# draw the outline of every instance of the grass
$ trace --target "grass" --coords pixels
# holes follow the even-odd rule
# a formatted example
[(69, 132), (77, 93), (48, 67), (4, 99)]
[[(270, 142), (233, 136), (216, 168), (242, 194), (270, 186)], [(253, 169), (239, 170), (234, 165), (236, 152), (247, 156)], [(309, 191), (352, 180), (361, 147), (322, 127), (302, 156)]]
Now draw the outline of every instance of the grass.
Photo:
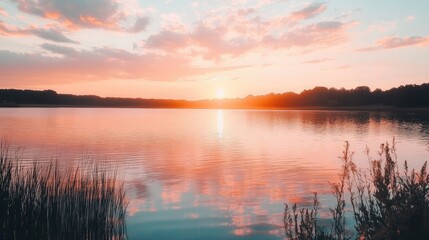
[(126, 233), (125, 216), (127, 205), (123, 183), (118, 181), (116, 171), (101, 170), (96, 164), (90, 164), (84, 168), (62, 169), (56, 162), (42, 163), (35, 161), (30, 166), (22, 164), (19, 159), (19, 155), (17, 151), (12, 152), (3, 140), (0, 144), (0, 240), (7, 239), (19, 240), (23, 239), (84, 239), (89, 240), (126, 239)]
[[(375, 240), (388, 239), (428, 239), (429, 235), (429, 176), (427, 170), (427, 162), (424, 163), (419, 171), (409, 170), (407, 162), (404, 163), (404, 169), (401, 174), (398, 167), (394, 140), (391, 144), (387, 143), (380, 146), (379, 159), (369, 159), (369, 171), (364, 171), (357, 169), (353, 161), (353, 154), (350, 150), (350, 144), (346, 142), (343, 153), (341, 170), (338, 183), (331, 184), (332, 192), (336, 199), (336, 207), (331, 209), (332, 221), (331, 231), (326, 231), (317, 224), (318, 202), (316, 194), (314, 199), (313, 210), (305, 209), (297, 210), (296, 204), (290, 209), (289, 205), (285, 203), (284, 220), (284, 225), (287, 239), (308, 240), (316, 240), (371, 239)], [(347, 234), (345, 218), (347, 203), (350, 207), (355, 221), (355, 235)], [(346, 195), (350, 197), (346, 202)], [(369, 149), (366, 153), (369, 157)]]

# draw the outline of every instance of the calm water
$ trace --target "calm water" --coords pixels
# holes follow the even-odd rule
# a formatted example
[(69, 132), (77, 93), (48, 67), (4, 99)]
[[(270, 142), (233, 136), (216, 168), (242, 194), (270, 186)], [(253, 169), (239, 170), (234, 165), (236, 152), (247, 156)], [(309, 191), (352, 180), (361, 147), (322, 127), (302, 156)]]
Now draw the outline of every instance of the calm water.
[[(57, 158), (66, 163), (78, 161), (88, 155), (100, 161), (107, 161), (120, 169), (125, 180), (130, 204), (128, 210), (128, 232), (131, 239), (281, 239), (283, 235), (282, 224), (283, 201), (298, 202), (305, 206), (311, 199), (312, 193), (318, 191), (323, 207), (328, 207), (332, 202), (328, 182), (336, 181), (340, 163), (338, 158), (341, 154), (345, 140), (349, 141), (355, 153), (354, 158), (360, 167), (366, 167), (367, 158), (364, 152), (366, 146), (371, 147), (371, 156), (376, 157), (379, 144), (396, 138), (399, 160), (408, 160), (411, 167), (419, 167), (429, 156), (426, 145), (429, 141), (429, 113), (338, 112), (330, 111), (267, 111), (245, 110), (188, 110), (128, 109), (18, 108), (0, 109), (0, 134), (15, 145), (23, 148), (22, 157), (44, 159)], [(321, 212), (324, 217), (328, 212)]]

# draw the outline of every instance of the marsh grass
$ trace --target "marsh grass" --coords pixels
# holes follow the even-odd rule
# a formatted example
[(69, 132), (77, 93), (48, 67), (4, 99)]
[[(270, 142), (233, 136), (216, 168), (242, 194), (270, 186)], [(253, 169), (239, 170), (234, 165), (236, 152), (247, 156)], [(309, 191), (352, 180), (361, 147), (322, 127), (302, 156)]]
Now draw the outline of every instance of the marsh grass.
[(30, 165), (22, 164), (19, 159), (19, 153), (11, 150), (3, 140), (0, 144), (0, 240), (17, 239), (71, 239), (99, 240), (110, 239), (126, 239), (125, 215), (127, 206), (123, 184), (117, 180), (117, 171), (102, 170), (97, 164), (88, 164), (83, 168), (66, 169), (60, 168), (56, 162), (42, 163), (35, 161)]
[[(312, 210), (306, 209), (297, 210), (296, 204), (290, 209), (289, 205), (285, 204), (284, 219), (284, 226), (287, 239), (312, 240), (333, 239), (337, 240), (350, 239), (369, 239), (373, 240), (390, 239), (429, 239), (429, 176), (427, 170), (427, 162), (425, 162), (419, 171), (409, 170), (406, 160), (404, 164), (402, 175), (398, 168), (394, 139), (391, 144), (381, 144), (378, 159), (372, 159), (368, 156), (369, 164), (369, 171), (358, 170), (352, 159), (354, 154), (350, 151), (350, 144), (346, 142), (341, 160), (342, 166), (338, 183), (331, 183), (332, 192), (336, 200), (336, 208), (330, 209), (333, 223), (330, 232), (323, 229), (317, 225), (318, 202), (316, 194)], [(349, 204), (354, 218), (355, 235), (347, 235), (345, 214), (347, 202)], [(367, 157), (370, 152), (367, 148)], [(346, 202), (346, 196), (350, 197)]]
[(313, 209), (307, 209), (303, 208), (298, 210), (296, 202), (292, 207), (285, 203), (285, 207), (283, 220), (285, 233), (288, 239), (296, 239), (301, 240), (310, 239), (327, 240), (332, 239), (332, 234), (327, 233), (318, 225), (317, 221), (317, 217), (319, 209), (319, 202), (317, 197), (317, 193), (314, 193), (313, 204)]

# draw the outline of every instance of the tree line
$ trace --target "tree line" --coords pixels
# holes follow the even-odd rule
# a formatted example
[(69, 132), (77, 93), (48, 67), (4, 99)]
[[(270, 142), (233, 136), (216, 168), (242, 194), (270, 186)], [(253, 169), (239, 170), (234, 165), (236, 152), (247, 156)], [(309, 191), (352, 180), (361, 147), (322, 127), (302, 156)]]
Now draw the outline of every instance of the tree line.
[(194, 101), (182, 100), (158, 99), (126, 98), (102, 97), (91, 95), (83, 95), (59, 94), (52, 90), (46, 90), (42, 91), (30, 90), (4, 89), (0, 90), (0, 106), (43, 105), (80, 106), (111, 107), (131, 107), (154, 108), (279, 108), (302, 107), (357, 107), (364, 106), (397, 107), (401, 108), (412, 107), (429, 107), (429, 83), (418, 85), (407, 85), (389, 89), (384, 91), (380, 89), (371, 90), (368, 86), (360, 86), (353, 89), (317, 87), (310, 90), (305, 90), (300, 93), (289, 92), (277, 94), (273, 93), (257, 96), (250, 95), (244, 98), (226, 99), (210, 99)]

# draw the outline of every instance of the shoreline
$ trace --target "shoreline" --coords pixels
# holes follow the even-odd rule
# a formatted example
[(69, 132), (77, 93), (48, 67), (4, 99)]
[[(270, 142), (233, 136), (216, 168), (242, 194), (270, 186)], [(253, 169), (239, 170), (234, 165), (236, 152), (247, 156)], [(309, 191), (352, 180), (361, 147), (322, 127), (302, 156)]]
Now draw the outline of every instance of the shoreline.
[(380, 112), (429, 112), (429, 108), (425, 107), (420, 108), (416, 107), (406, 107), (380, 106), (365, 106), (331, 107), (322, 106), (304, 107), (224, 107), (220, 106), (214, 107), (155, 107), (133, 106), (104, 106), (82, 105), (64, 105), (42, 104), (21, 104), (1, 105), (0, 103), (0, 109), (3, 108), (103, 108), (110, 109), (108, 108), (139, 109), (213, 109), (236, 110), (275, 110), (282, 111), (280, 110), (289, 111), (287, 110), (304, 111), (306, 110), (311, 111), (350, 111), (357, 112), (361, 111)]

